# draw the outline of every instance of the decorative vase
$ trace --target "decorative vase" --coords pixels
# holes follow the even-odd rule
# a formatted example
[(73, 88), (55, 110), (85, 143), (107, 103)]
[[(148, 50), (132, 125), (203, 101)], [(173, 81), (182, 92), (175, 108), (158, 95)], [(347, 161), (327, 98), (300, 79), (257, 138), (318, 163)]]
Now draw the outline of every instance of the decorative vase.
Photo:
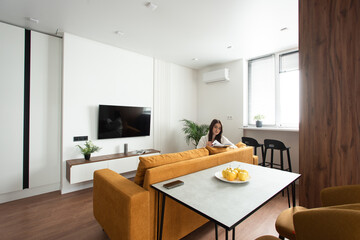
[(86, 160), (90, 160), (91, 154), (84, 154), (85, 161)]
[(260, 128), (261, 126), (262, 128), (262, 121), (258, 120), (256, 122), (256, 127)]

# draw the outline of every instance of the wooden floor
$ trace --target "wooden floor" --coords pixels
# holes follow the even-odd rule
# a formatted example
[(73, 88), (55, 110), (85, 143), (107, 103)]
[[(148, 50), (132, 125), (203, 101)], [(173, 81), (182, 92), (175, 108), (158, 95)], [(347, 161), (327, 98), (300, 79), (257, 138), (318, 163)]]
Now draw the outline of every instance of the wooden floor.
[[(109, 239), (93, 217), (92, 206), (92, 189), (86, 189), (77, 192), (61, 195), (60, 192), (54, 192), (1, 204), (0, 205), (0, 239), (9, 240), (28, 240), (32, 239), (40, 240), (44, 239), (49, 240), (64, 239), (85, 240), (96, 240)], [(282, 210), (287, 208), (287, 198), (280, 194), (239, 225), (236, 229), (236, 240), (252, 240), (259, 236), (268, 234), (277, 235), (274, 225), (276, 217)], [(185, 240), (208, 240), (215, 239), (214, 226), (212, 223), (208, 223), (182, 239)], [(219, 239), (225, 239), (224, 230), (219, 226)]]

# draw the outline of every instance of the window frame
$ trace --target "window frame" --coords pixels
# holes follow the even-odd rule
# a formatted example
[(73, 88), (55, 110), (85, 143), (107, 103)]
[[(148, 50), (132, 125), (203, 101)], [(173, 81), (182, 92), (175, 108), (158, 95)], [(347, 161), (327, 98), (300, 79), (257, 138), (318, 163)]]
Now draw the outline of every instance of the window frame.
[[(281, 68), (281, 64), (280, 60), (281, 56), (284, 56), (296, 53), (300, 53), (298, 49), (291, 49), (282, 51), (253, 58), (247, 60), (247, 74), (248, 72), (247, 81), (247, 94), (246, 99), (247, 105), (245, 109), (248, 111), (244, 114), (247, 116), (246, 122), (247, 120), (248, 125), (252, 127), (256, 126), (256, 123), (251, 123), (253, 119), (250, 119), (250, 112), (251, 108), (250, 106), (250, 101), (251, 81), (251, 69), (250, 65), (252, 61), (260, 60), (261, 59), (265, 59), (274, 56), (275, 80), (275, 125), (265, 124), (264, 127), (285, 128), (292, 128), (295, 126), (289, 126), (285, 125), (285, 126), (281, 124), (281, 115), (280, 92), (280, 74), (283, 72), (280, 72)], [(299, 72), (299, 66), (298, 70)]]

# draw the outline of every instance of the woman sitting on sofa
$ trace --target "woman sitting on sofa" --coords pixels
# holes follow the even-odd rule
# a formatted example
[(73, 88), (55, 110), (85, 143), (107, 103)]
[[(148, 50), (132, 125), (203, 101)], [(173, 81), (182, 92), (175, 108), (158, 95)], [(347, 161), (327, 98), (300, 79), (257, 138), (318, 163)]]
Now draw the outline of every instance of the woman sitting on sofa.
[(234, 144), (229, 141), (226, 137), (222, 136), (222, 134), (223, 130), (221, 121), (217, 119), (213, 119), (209, 127), (209, 130), (207, 135), (201, 137), (197, 146), (197, 148), (203, 148), (207, 146), (211, 147), (213, 146), (213, 142), (216, 140), (220, 143), (226, 145), (230, 145), (230, 148), (238, 148)]

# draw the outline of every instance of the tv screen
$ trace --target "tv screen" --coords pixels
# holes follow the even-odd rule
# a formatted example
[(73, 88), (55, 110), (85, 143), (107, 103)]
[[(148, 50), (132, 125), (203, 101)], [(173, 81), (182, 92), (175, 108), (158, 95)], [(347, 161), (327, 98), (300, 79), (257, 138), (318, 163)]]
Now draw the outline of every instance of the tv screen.
[(121, 138), (129, 137), (146, 136), (150, 136), (150, 131), (151, 107), (143, 107), (121, 106), (103, 105), (99, 105), (98, 134), (98, 139)]

